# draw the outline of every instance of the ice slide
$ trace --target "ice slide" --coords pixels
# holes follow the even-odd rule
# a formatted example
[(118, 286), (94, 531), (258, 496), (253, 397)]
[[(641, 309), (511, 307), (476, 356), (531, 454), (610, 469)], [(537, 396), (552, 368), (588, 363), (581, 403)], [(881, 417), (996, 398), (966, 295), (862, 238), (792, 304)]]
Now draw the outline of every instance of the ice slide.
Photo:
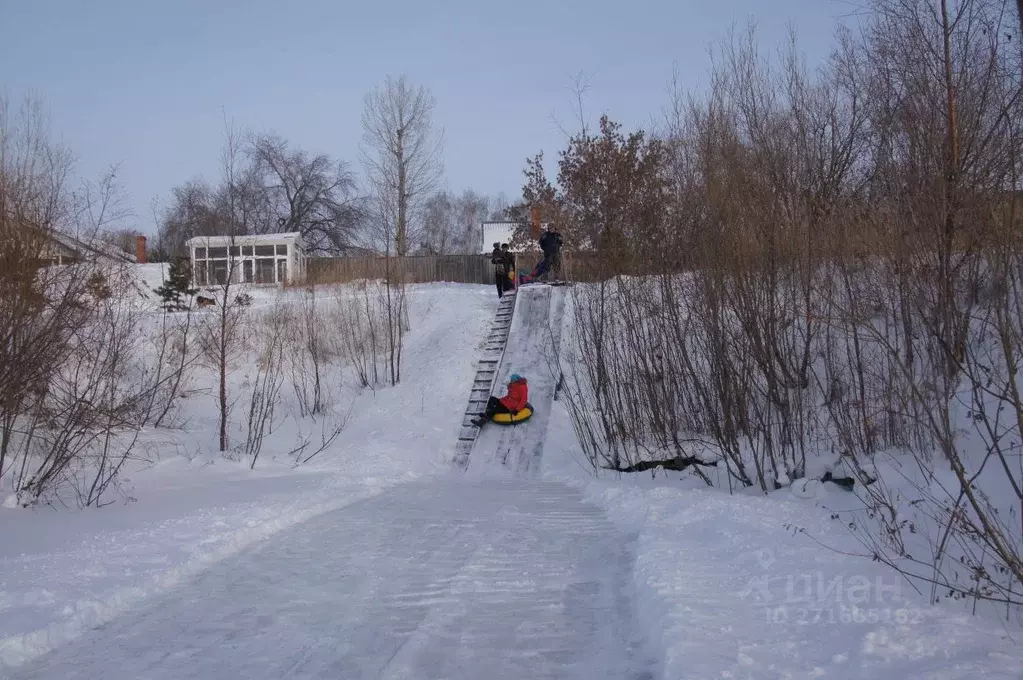
[[(524, 285), (515, 294), (514, 308), (503, 351), (493, 369), (492, 391), (499, 397), (503, 394), (510, 374), (517, 373), (528, 379), (529, 400), (535, 411), (529, 420), (512, 425), (486, 424), (479, 432), (471, 446), (464, 446), (461, 456), (456, 456), (456, 461), (463, 466), (469, 475), (479, 475), (498, 470), (506, 470), (517, 475), (537, 475), (554, 396), (561, 376), (556, 359), (561, 343), (565, 296), (565, 287), (545, 285)], [(470, 410), (475, 404), (470, 400)], [(481, 402), (475, 402), (477, 408)]]
[(610, 524), (599, 508), (584, 501), (580, 492), (559, 484), (529, 479), (473, 479), (442, 478), (402, 484), (379, 495), (310, 519), (217, 564), (193, 578), (20, 668), (0, 675), (8, 680), (297, 680), (301, 679), (376, 680), (653, 680), (658, 663), (643, 644), (642, 629), (634, 615), (630, 576), (633, 566), (628, 537)]

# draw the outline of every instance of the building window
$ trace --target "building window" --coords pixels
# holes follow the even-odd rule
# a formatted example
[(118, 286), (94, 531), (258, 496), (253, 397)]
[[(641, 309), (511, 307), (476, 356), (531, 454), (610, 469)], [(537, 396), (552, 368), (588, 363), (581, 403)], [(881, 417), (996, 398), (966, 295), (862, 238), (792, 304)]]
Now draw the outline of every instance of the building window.
[(274, 266), (275, 260), (272, 258), (259, 258), (255, 260), (256, 266), (255, 279), (255, 283), (274, 283)]
[(216, 248), (209, 248), (209, 259), (226, 259), (228, 256), (228, 249), (225, 247), (220, 247)]
[(288, 253), (288, 246), (286, 245), (278, 244), (276, 247), (276, 255), (282, 255), (286, 256)]
[(287, 279), (287, 260), (283, 259), (277, 259), (277, 265), (278, 281), (281, 283), (286, 283)]
[(212, 279), (211, 283), (215, 285), (226, 285), (228, 282), (228, 262), (225, 260), (215, 260), (210, 262), (211, 279)]
[(242, 255), (247, 256), (252, 256), (253, 254), (253, 247), (251, 246), (242, 246)]
[(231, 254), (232, 256), (237, 257), (241, 255), (241, 247), (239, 246), (233, 246), (230, 248)]
[(195, 259), (205, 259), (207, 256), (207, 252), (206, 248), (195, 248)]
[(255, 256), (273, 256), (275, 253), (275, 249), (273, 245), (256, 245), (255, 248)]

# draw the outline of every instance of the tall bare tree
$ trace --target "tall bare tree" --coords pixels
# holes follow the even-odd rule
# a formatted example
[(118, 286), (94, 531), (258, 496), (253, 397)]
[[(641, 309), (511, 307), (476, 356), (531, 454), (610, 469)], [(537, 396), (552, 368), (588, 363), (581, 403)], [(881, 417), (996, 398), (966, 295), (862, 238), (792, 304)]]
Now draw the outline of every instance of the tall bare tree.
[(363, 210), (352, 173), (345, 163), (295, 147), (278, 135), (270, 133), (256, 135), (238, 132), (235, 151), (238, 158), (231, 182), (211, 183), (198, 177), (172, 189), (169, 203), (159, 218), (158, 250), (169, 254), (182, 253), (186, 239), (198, 236), (225, 235), (234, 227), (236, 234), (300, 231), (310, 251), (341, 255), (351, 246), (363, 216)]
[(441, 159), (444, 132), (435, 130), (432, 118), (436, 100), (424, 86), (413, 87), (403, 76), (396, 80), (388, 76), (384, 84), (366, 96), (362, 120), (363, 134), (362, 157), (375, 203), (376, 241), (384, 240), (385, 252), (403, 256), (408, 254), (422, 225), (424, 206), (427, 198), (435, 191), (443, 170)]
[(359, 223), (361, 210), (358, 203), (354, 176), (345, 163), (332, 161), (326, 154), (311, 155), (302, 149), (294, 149), (279, 135), (269, 133), (251, 137), (246, 149), (251, 168), (257, 177), (256, 181), (267, 212), (273, 216), (274, 231), (300, 231), (310, 250), (332, 253), (341, 253), (351, 246), (355, 230)]
[[(237, 356), (242, 335), (242, 307), (237, 299), (232, 298), (232, 285), (237, 278), (238, 259), (228, 256), (225, 271), (218, 282), (217, 309), (200, 320), (197, 341), (202, 352), (218, 371), (218, 389), (217, 400), (219, 416), (218, 439), (220, 452), (227, 451), (230, 445), (228, 431), (231, 407), (228, 390), (228, 375), (232, 361)], [(239, 151), (238, 134), (225, 118), (226, 141), (222, 154), (224, 184), (227, 189), (226, 236), (231, 237), (229, 248), (234, 246), (234, 238), (247, 232), (246, 214), (236, 192), (237, 162)]]
[(479, 223), (497, 212), (492, 207), (495, 203), (490, 197), (477, 193), (471, 189), (465, 189), (459, 197), (447, 191), (436, 192), (427, 199), (424, 212), (424, 226), (416, 247), (419, 251), (430, 254), (474, 254), (479, 250)]

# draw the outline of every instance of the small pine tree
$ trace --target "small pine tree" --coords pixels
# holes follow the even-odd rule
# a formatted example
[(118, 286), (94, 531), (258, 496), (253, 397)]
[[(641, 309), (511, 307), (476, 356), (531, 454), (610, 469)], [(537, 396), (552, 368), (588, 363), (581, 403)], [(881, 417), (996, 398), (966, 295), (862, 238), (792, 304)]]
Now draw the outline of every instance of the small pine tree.
[(107, 282), (106, 276), (101, 272), (97, 271), (90, 276), (87, 282), (87, 291), (95, 301), (105, 300), (111, 297), (112, 292)]
[(187, 305), (181, 300), (185, 296), (193, 296), (199, 291), (190, 287), (192, 276), (190, 261), (184, 258), (177, 258), (170, 263), (168, 278), (164, 285), (154, 291), (161, 298), (164, 309), (172, 311), (187, 309)]

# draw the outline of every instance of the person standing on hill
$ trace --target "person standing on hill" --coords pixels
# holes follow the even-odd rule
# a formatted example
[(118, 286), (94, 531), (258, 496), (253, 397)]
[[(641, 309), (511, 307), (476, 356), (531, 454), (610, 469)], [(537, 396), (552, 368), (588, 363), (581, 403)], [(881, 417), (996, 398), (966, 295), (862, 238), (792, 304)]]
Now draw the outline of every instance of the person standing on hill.
[(544, 256), (545, 267), (543, 269), (543, 280), (549, 280), (553, 275), (557, 281), (561, 279), (561, 249), (563, 241), (561, 234), (549, 225), (545, 227), (545, 229), (539, 240), (539, 244)]
[(501, 249), (501, 245), (498, 241), (493, 244), (493, 250), (491, 254), (491, 262), (495, 268), (495, 284), (497, 289), (498, 297), (501, 298), (507, 286), (507, 281), (506, 260), (504, 254)]
[(506, 285), (506, 291), (516, 288), (516, 259), (515, 254), (511, 251), (508, 242), (501, 245), (501, 251), (504, 258), (506, 273), (505, 281)]

